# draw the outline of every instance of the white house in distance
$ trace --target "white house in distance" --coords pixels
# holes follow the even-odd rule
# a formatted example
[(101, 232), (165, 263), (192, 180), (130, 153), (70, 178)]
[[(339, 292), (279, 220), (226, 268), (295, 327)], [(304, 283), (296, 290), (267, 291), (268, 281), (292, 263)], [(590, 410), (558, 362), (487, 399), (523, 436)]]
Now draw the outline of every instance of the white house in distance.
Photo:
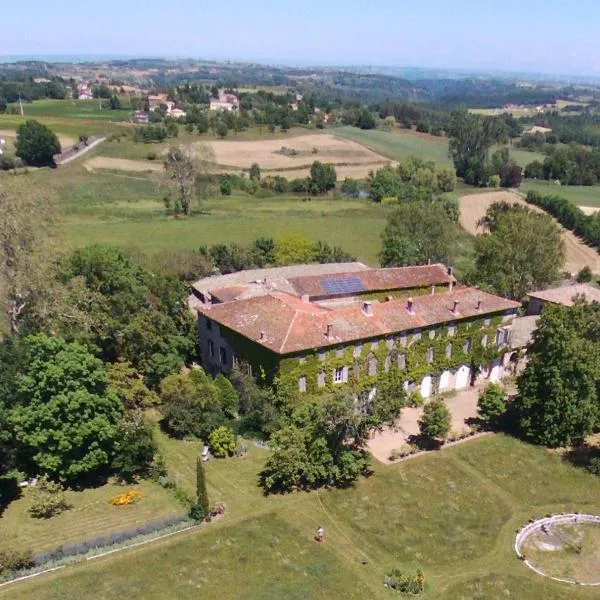
[(229, 93), (219, 90), (219, 94), (218, 98), (211, 97), (210, 102), (210, 110), (223, 111), (234, 111), (238, 110), (239, 106), (239, 102), (238, 98), (235, 94)]

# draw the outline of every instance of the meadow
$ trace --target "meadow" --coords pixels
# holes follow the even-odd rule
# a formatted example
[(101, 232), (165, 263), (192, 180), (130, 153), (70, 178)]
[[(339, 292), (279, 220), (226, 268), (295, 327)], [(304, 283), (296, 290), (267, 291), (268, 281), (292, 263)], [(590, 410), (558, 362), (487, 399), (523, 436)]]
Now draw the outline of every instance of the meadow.
[[(225, 516), (201, 529), (19, 583), (0, 589), (0, 598), (44, 600), (86, 598), (184, 598), (196, 595), (206, 598), (390, 598), (390, 593), (383, 585), (384, 574), (394, 567), (409, 570), (423, 568), (426, 580), (425, 599), (452, 600), (478, 600), (509, 597), (531, 600), (596, 599), (598, 590), (571, 587), (544, 579), (527, 569), (516, 557), (513, 547), (515, 531), (532, 516), (565, 510), (600, 511), (600, 479), (565, 462), (560, 456), (503, 435), (494, 435), (388, 466), (374, 464), (374, 474), (348, 489), (264, 497), (258, 488), (256, 476), (268, 452), (249, 442), (246, 457), (209, 461), (207, 471), (211, 502), (225, 502), (227, 509)], [(171, 472), (179, 473), (181, 483), (193, 492), (197, 444), (163, 439), (160, 444)], [(317, 526), (325, 527), (325, 541), (319, 545), (312, 539)]]

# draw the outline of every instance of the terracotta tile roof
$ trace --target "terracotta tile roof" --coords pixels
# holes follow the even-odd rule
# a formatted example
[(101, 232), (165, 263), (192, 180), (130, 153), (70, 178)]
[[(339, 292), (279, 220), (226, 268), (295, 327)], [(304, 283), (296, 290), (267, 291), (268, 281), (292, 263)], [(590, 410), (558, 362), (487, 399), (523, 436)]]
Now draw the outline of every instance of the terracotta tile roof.
[[(226, 327), (280, 354), (285, 354), (372, 338), (382, 337), (404, 331), (467, 318), (517, 309), (521, 304), (472, 288), (462, 287), (453, 291), (414, 297), (412, 314), (407, 310), (408, 298), (400, 298), (385, 302), (371, 304), (372, 315), (368, 317), (363, 310), (363, 304), (331, 310), (284, 293), (276, 293), (220, 304), (198, 307), (198, 312)], [(455, 300), (458, 302), (456, 314), (453, 310)], [(481, 300), (480, 310), (476, 308)]]
[(328, 289), (329, 282), (334, 282), (350, 278), (358, 280), (362, 283), (363, 291), (378, 291), (409, 288), (445, 284), (455, 281), (454, 277), (448, 274), (446, 266), (440, 264), (395, 268), (370, 269), (357, 273), (344, 272), (331, 275), (313, 275), (289, 278), (289, 282), (299, 295), (307, 294), (311, 297), (332, 296), (331, 288)]
[(591, 285), (583, 283), (583, 284), (568, 285), (552, 289), (529, 293), (528, 297), (539, 299), (547, 302), (569, 306), (573, 306), (573, 298), (578, 295), (584, 296), (588, 302), (600, 302), (600, 289), (591, 286)]

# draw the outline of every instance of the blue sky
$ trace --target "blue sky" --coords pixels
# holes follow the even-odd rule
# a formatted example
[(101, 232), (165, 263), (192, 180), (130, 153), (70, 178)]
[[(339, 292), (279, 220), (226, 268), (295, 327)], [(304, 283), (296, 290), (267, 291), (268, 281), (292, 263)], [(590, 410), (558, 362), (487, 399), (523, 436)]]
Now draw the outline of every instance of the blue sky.
[(442, 68), (497, 69), (572, 74), (600, 74), (600, 0), (450, 0), (244, 0), (78, 0), (28, 0), (22, 3), (10, 2), (0, 12), (0, 55), (89, 55), (178, 56), (240, 60), (261, 60), (273, 63), (346, 64), (437, 67)]

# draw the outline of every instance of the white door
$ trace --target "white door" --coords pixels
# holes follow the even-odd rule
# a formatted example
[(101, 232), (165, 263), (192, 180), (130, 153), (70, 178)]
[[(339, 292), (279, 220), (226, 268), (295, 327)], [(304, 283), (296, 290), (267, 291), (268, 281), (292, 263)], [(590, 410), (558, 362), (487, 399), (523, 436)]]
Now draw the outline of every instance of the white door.
[(469, 382), (469, 377), (470, 371), (469, 366), (463, 365), (457, 370), (456, 377), (456, 389), (463, 389), (467, 387)]
[(425, 376), (422, 381), (420, 390), (421, 392), (422, 397), (426, 399), (430, 397), (431, 393), (432, 380), (431, 376)]
[(450, 376), (450, 371), (447, 370), (443, 372), (442, 373), (440, 377), (439, 388), (440, 391), (446, 390), (449, 386)]
[(495, 382), (499, 380), (500, 379), (501, 371), (501, 366), (500, 359), (496, 359), (492, 364), (492, 367), (490, 373), (489, 379), (491, 382)]

